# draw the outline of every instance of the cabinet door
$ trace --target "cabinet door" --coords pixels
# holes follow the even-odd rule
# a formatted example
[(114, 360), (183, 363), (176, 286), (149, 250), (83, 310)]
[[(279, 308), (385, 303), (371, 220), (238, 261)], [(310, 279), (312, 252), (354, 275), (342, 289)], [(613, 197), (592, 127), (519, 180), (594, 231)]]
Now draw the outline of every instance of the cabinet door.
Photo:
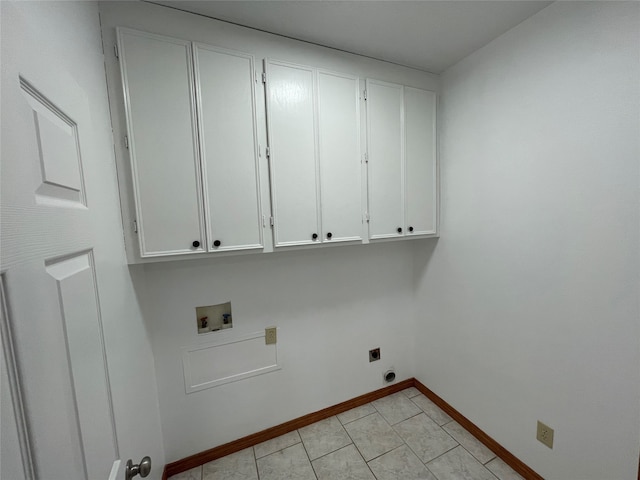
[(404, 232), (403, 169), (403, 86), (367, 79), (367, 122), (368, 166), (369, 224), (369, 235), (371, 239), (403, 236)]
[(405, 163), (406, 227), (408, 235), (431, 234), (436, 234), (436, 93), (415, 88), (405, 87), (404, 92), (405, 126)]
[(318, 191), (317, 178), (315, 109), (314, 94), (314, 72), (311, 68), (267, 60), (267, 78), (266, 85), (272, 204), (275, 221), (274, 232), (274, 246), (301, 245), (319, 242), (321, 234), (318, 207)]
[(204, 221), (202, 208), (199, 164), (196, 135), (194, 95), (192, 91), (193, 79), (190, 43), (185, 41), (119, 28), (118, 37), (128, 130), (129, 144), (141, 257), (188, 253), (203, 251), (205, 242)]
[(362, 229), (361, 185), (362, 182), (360, 144), (359, 82), (357, 78), (345, 75), (319, 71), (318, 77), (319, 157), (320, 168), (322, 231), (323, 242), (360, 240)]
[(257, 156), (257, 138), (255, 116), (253, 56), (226, 51), (203, 45), (195, 44), (194, 51), (199, 118), (200, 145), (202, 161), (204, 198), (207, 223), (208, 251), (238, 250), (262, 247), (262, 235)]

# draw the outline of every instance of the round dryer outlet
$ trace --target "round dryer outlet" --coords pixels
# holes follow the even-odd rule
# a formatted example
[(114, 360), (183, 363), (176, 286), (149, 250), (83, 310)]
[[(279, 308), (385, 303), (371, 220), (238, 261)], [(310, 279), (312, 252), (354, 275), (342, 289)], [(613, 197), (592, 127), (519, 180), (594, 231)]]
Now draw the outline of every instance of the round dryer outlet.
[(396, 375), (394, 369), (390, 369), (383, 374), (383, 378), (385, 383), (390, 383), (394, 381), (396, 377)]

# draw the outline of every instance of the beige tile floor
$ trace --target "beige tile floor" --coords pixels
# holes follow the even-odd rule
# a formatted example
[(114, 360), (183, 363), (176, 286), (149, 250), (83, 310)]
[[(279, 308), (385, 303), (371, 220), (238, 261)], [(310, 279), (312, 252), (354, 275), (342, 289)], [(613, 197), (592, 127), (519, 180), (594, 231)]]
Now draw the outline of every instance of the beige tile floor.
[(522, 478), (474, 437), (414, 387), (407, 389), (236, 453), (174, 476), (169, 480), (419, 480), (514, 480)]

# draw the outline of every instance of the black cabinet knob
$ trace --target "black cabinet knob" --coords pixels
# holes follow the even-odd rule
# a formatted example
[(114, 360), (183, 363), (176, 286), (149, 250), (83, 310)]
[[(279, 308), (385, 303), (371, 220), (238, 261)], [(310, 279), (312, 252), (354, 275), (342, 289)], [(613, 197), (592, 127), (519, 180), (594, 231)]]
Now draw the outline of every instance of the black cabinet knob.
[(328, 239), (331, 239), (332, 237), (332, 233), (330, 232), (328, 232), (326, 236), (327, 236)]
[(402, 228), (400, 227), (398, 227), (397, 230), (398, 233), (402, 233)]
[(315, 240), (319, 237), (318, 236), (317, 233), (313, 233), (312, 235), (312, 239)]
[(414, 229), (411, 225), (409, 228), (409, 232), (413, 232), (414, 230)]
[(221, 245), (221, 241), (220, 240), (216, 240), (213, 242), (213, 246), (215, 247), (219, 247)]
[(200, 247), (200, 241), (196, 240), (197, 241), (193, 241), (192, 244), (193, 247), (196, 248)]

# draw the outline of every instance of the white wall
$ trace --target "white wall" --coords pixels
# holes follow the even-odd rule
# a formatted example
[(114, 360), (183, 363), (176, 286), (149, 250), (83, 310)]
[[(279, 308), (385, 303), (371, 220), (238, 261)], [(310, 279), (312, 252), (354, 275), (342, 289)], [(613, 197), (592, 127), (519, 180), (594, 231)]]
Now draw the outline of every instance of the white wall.
[[(151, 333), (156, 366), (166, 457), (170, 462), (383, 387), (382, 372), (394, 365), (398, 381), (413, 376), (413, 241), (375, 245), (344, 246), (310, 250), (150, 264), (132, 267), (138, 294), (144, 299), (146, 324)], [(438, 91), (438, 76), (281, 37), (150, 4), (138, 2), (103, 2), (101, 12), (105, 50), (110, 53), (115, 26), (124, 26), (255, 54), (257, 63), (267, 57)], [(212, 342), (216, 339), (256, 332), (273, 325), (278, 327), (278, 357), (283, 370), (188, 394), (185, 393), (181, 348)], [(195, 306), (232, 302), (233, 330), (197, 336)], [(107, 55), (107, 67), (116, 139), (125, 133), (119, 69), (113, 56)], [(127, 178), (129, 166), (126, 150), (117, 145), (120, 179)], [(380, 346), (383, 360), (369, 364), (368, 349)], [(258, 88), (258, 111), (265, 109), (263, 95)], [(129, 188), (125, 180), (120, 188)]]
[[(423, 244), (416, 248), (417, 377), (541, 475), (549, 479), (632, 479), (637, 475), (640, 431), (639, 272), (639, 192), (640, 125), (639, 10), (638, 3), (556, 2), (453, 67), (443, 74), (441, 152), (442, 176), (442, 235), (436, 246)], [(537, 418), (556, 430), (553, 451), (534, 440)]]
[[(137, 284), (146, 289), (145, 313), (152, 332), (167, 461), (173, 461), (383, 387), (382, 374), (387, 367), (394, 366), (400, 380), (413, 377), (412, 251), (408, 242), (331, 248), (306, 252), (286, 252), (267, 255), (144, 265), (132, 268), (145, 270), (144, 281)], [(213, 334), (197, 336), (195, 306), (232, 301), (233, 335), (252, 333), (273, 325), (278, 326), (278, 355), (282, 370), (185, 395), (182, 365), (182, 347), (211, 342)], [(368, 363), (368, 350), (380, 346), (382, 359), (374, 363)]]

